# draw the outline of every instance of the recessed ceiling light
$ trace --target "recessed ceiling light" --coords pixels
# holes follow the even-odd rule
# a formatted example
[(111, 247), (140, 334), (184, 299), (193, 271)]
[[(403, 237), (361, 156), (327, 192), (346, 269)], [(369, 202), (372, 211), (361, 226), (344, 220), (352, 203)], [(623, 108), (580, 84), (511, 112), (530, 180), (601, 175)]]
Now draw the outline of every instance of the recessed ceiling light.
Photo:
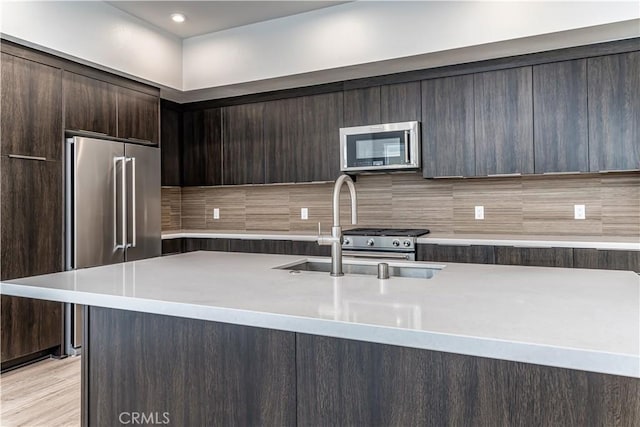
[(171, 15), (172, 20), (177, 23), (181, 23), (185, 21), (185, 15), (184, 15), (180, 13), (175, 13)]

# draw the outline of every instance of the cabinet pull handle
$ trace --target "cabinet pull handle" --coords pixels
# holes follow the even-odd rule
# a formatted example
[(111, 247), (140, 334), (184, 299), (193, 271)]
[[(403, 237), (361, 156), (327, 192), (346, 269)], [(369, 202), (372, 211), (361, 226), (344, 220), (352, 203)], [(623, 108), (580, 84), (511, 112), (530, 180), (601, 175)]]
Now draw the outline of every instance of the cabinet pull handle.
[(635, 172), (640, 171), (640, 169), (616, 169), (612, 170), (599, 170), (598, 173), (605, 173), (622, 172)]
[(125, 139), (135, 142), (147, 144), (151, 144), (156, 145), (152, 141), (144, 139), (130, 137)]
[(582, 172), (578, 171), (565, 171), (561, 172), (543, 172), (543, 175), (566, 175), (575, 174), (579, 174)]
[(464, 178), (464, 176), (462, 175), (445, 175), (441, 176), (434, 176), (433, 179), (445, 179), (460, 178)]
[(45, 158), (47, 157), (31, 156), (23, 155), (9, 154), (8, 157), (10, 158), (27, 160), (44, 161), (48, 160)]
[(86, 130), (82, 129), (78, 129), (77, 132), (80, 132), (92, 134), (103, 136), (110, 136), (106, 133), (101, 132)]
[(502, 174), (489, 174), (486, 176), (491, 177), (520, 177), (523, 175), (520, 173), (504, 173)]

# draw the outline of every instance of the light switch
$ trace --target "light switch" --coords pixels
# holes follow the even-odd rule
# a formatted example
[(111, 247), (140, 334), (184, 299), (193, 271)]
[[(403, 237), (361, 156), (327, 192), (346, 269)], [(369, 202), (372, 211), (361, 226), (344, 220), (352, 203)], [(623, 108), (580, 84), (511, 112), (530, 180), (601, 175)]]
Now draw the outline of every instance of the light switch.
[(586, 209), (585, 205), (574, 205), (574, 219), (578, 220), (582, 220), (586, 219)]
[(301, 219), (304, 220), (308, 220), (308, 208), (301, 208)]
[(475, 206), (475, 219), (478, 220), (484, 220), (484, 206)]
[(220, 212), (219, 208), (214, 208), (213, 211), (213, 219), (215, 220), (220, 219)]

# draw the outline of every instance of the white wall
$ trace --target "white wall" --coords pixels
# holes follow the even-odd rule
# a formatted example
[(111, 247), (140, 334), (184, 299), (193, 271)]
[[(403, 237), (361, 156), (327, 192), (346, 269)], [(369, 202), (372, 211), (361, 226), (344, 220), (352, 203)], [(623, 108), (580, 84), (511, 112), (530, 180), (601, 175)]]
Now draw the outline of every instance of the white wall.
[(74, 2), (60, 1), (39, 2), (1, 1), (1, 11), (0, 32), (9, 39), (15, 38), (54, 53), (61, 53), (65, 56), (79, 58), (86, 63), (94, 64), (145, 80), (173, 88), (182, 89), (182, 43), (179, 38), (163, 32), (103, 2), (87, 1)]
[[(358, 1), (315, 11), (187, 39), (183, 43), (183, 90), (194, 90), (211, 87), (217, 87), (350, 66), (438, 52), (596, 26), (640, 18), (640, 8), (637, 1), (621, 2), (528, 2)], [(632, 28), (638, 28), (635, 35), (640, 35), (640, 25), (636, 22)]]

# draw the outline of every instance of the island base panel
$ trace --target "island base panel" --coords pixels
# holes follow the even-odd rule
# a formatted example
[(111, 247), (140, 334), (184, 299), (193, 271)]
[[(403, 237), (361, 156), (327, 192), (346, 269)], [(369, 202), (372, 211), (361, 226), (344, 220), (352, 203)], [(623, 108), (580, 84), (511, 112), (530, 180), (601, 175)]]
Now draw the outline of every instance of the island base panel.
[(162, 421), (166, 412), (171, 425), (274, 425), (283, 426), (404, 425), (511, 425), (515, 426), (546, 425), (580, 426), (585, 425), (640, 426), (640, 379), (357, 341), (113, 309), (87, 307), (83, 361), (83, 426), (110, 426), (126, 424), (132, 413), (153, 416)]
[(271, 425), (286, 426), (295, 425), (295, 333), (285, 332), (137, 312), (93, 307), (87, 307), (88, 314), (85, 350), (83, 354), (83, 426), (114, 426), (132, 423), (132, 417), (151, 417), (157, 422), (169, 421), (168, 425), (212, 426), (217, 425)]
[(522, 363), (318, 336), (297, 334), (298, 424), (302, 426), (376, 425), (429, 426), (459, 425), (508, 426), (584, 426), (588, 425), (615, 426), (640, 426), (640, 379)]

